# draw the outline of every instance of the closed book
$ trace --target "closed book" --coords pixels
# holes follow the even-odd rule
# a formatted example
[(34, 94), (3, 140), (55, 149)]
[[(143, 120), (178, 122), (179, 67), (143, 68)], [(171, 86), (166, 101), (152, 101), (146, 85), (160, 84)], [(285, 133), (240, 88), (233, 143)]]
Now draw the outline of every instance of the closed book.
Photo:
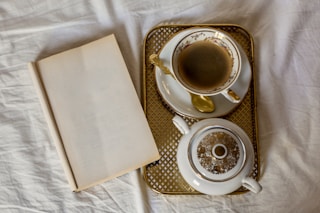
[(48, 126), (52, 139), (55, 144), (69, 183), (75, 192), (103, 182), (144, 166), (159, 159), (159, 153), (140, 102), (114, 35), (110, 35), (89, 43), (28, 64), (29, 68)]

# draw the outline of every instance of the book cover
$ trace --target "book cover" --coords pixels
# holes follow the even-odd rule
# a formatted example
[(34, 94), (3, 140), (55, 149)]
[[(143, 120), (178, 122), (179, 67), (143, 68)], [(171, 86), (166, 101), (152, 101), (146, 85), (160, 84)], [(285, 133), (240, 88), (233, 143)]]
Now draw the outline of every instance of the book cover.
[(52, 139), (55, 143), (69, 183), (74, 191), (79, 191), (139, 168), (159, 159), (159, 154), (145, 115), (126, 66), (114, 35), (110, 35), (79, 47), (49, 57), (38, 61), (29, 63), (29, 69), (46, 118)]

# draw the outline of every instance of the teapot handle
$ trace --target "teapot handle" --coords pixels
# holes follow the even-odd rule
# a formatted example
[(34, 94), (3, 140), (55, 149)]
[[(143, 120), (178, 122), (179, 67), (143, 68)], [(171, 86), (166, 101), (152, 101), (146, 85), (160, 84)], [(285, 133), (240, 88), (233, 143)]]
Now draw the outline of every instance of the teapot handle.
[(250, 177), (245, 177), (242, 181), (242, 186), (243, 186), (251, 191), (255, 193), (259, 193), (262, 189), (262, 186), (254, 179)]
[(190, 130), (188, 124), (186, 123), (184, 119), (177, 115), (175, 115), (172, 120), (173, 122), (173, 123), (182, 134), (187, 134)]

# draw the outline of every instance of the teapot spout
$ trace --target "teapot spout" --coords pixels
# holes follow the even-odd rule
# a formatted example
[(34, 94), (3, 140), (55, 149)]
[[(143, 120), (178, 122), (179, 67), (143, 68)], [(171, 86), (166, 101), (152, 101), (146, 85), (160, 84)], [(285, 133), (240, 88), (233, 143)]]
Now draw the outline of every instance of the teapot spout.
[(172, 120), (174, 125), (175, 125), (180, 132), (185, 135), (185, 134), (189, 133), (190, 129), (188, 125), (184, 119), (177, 115), (175, 115)]

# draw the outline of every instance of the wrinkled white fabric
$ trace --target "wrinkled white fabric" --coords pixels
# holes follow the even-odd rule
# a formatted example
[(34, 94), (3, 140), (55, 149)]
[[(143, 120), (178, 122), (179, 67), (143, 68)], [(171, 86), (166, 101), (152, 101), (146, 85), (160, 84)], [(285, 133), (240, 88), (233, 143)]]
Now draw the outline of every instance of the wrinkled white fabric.
[[(319, 198), (320, 194), (320, 60), (320, 0), (301, 1), (295, 0), (272, 1), (178, 0), (159, 1), (147, 0), (126, 1), (122, 0), (59, 0), (0, 0), (0, 207), (0, 212), (203, 212), (318, 212), (320, 208)], [(27, 70), (27, 63), (79, 45), (111, 33), (116, 35), (123, 55), (133, 81), (139, 95), (141, 87), (142, 57), (143, 40), (149, 29), (161, 23), (211, 23), (228, 23), (241, 25), (253, 35), (255, 43), (255, 65), (257, 76), (259, 136), (261, 163), (261, 184), (264, 190), (259, 194), (248, 193), (241, 195), (224, 196), (190, 195), (177, 196), (157, 194), (147, 187), (138, 171), (130, 173), (79, 193), (71, 193), (54, 146), (50, 138), (41, 108)]]

